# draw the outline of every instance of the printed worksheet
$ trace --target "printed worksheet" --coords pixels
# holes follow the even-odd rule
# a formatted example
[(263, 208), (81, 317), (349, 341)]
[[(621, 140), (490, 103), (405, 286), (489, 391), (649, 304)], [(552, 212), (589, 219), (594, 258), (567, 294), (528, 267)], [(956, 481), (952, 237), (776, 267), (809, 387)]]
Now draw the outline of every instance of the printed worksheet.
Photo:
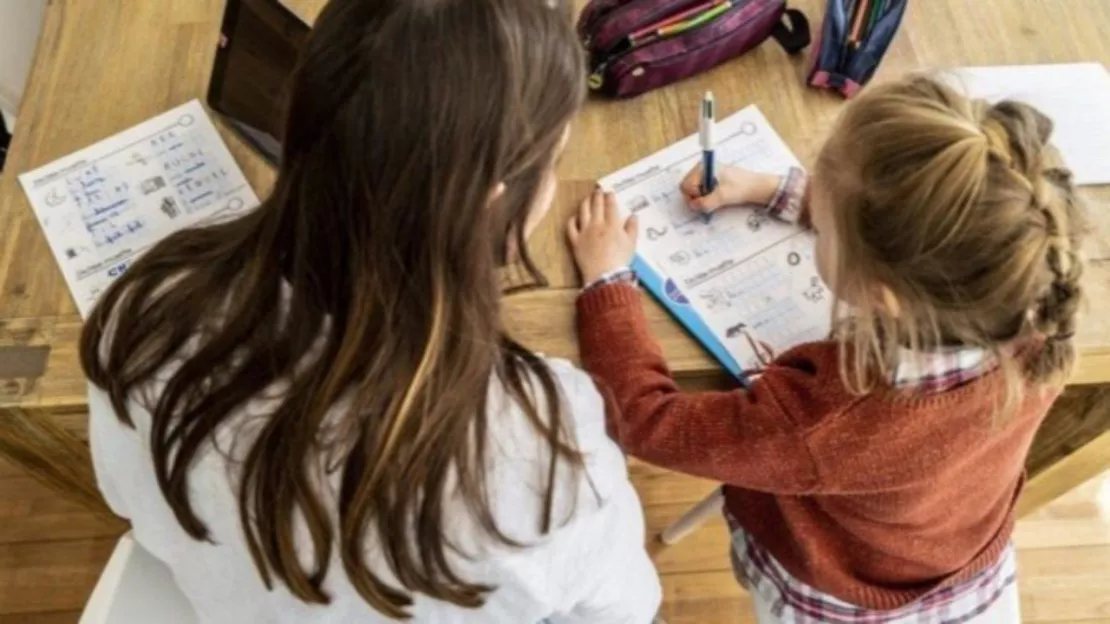
[[(683, 177), (700, 161), (701, 151), (696, 134), (603, 179), (600, 185), (616, 193), (624, 211), (638, 215), (640, 231), (637, 265), (658, 273), (653, 281), (665, 284), (666, 293), (654, 292), (673, 312), (676, 304), (690, 307), (705, 324), (686, 324), (712, 352), (711, 342), (718, 341), (742, 369), (757, 369), (771, 352), (778, 353), (795, 344), (826, 337), (830, 326), (830, 295), (815, 269), (813, 235), (796, 226), (772, 219), (751, 208), (730, 208), (719, 211), (708, 220), (688, 209), (678, 188)], [(756, 107), (751, 106), (716, 124), (718, 161), (770, 173), (783, 173), (800, 163)]]
[(200, 103), (194, 100), (41, 168), (18, 176), (83, 318), (88, 315), (100, 294), (145, 251), (176, 230), (234, 216), (257, 205), (258, 200)]

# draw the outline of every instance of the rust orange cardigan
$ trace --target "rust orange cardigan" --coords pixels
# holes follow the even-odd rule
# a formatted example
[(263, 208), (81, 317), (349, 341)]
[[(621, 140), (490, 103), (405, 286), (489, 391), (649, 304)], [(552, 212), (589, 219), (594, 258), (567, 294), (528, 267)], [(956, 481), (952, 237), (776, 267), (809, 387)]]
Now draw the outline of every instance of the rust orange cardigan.
[(932, 395), (908, 395), (888, 388), (863, 396), (852, 395), (840, 382), (836, 343), (822, 342), (801, 345), (778, 357), (746, 391), (687, 393), (679, 391), (649, 330), (638, 290), (625, 283), (594, 288), (580, 296), (576, 308), (582, 363), (611, 397), (610, 431), (627, 453), (656, 465), (723, 482), (727, 509), (745, 530), (799, 580), (850, 603), (872, 609), (893, 609), (915, 600), (934, 589), (965, 581), (995, 561), (1011, 538), (1016, 500), (1022, 486), (1024, 461), (1035, 432), (1058, 392), (1030, 390), (1018, 412), (998, 419), (995, 400), (1003, 385), (998, 371), (951, 390)]

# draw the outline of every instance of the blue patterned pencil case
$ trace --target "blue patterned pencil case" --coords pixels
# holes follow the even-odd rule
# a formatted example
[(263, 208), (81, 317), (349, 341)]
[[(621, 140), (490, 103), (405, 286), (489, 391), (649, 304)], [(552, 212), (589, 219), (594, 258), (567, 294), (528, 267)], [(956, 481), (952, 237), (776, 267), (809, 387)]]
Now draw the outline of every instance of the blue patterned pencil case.
[[(851, 98), (870, 81), (885, 55), (901, 24), (909, 0), (828, 0), (824, 22), (819, 32), (817, 45), (813, 46), (813, 62), (807, 81), (810, 86), (835, 91), (847, 98)], [(860, 5), (865, 5), (866, 13), (862, 16), (864, 28), (854, 28)]]

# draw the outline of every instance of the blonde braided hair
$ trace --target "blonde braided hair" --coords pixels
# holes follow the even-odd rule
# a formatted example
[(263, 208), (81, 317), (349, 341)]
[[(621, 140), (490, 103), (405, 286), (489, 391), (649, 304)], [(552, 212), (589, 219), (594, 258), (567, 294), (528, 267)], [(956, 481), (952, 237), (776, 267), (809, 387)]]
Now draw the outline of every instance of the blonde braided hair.
[[(1076, 357), (1074, 338), (1082, 293), (1080, 243), (1085, 230), (1080, 204), (1069, 172), (1058, 165), (1058, 156), (1048, 142), (1053, 123), (1032, 107), (1014, 102), (990, 103), (967, 99), (951, 88), (926, 76), (876, 86), (847, 108), (818, 160), (814, 182), (832, 203), (838, 254), (834, 291), (853, 294), (850, 321), (839, 328), (844, 383), (858, 392), (868, 392), (880, 379), (888, 379), (902, 346), (924, 351), (952, 344), (984, 348), (994, 353), (1003, 364), (1010, 391), (1007, 403), (1020, 398), (1025, 381), (1039, 385), (1061, 383), (1071, 371)], [(894, 305), (873, 296), (875, 284), (885, 287)]]
[(1081, 280), (1084, 264), (1078, 252), (1083, 226), (1082, 213), (1070, 171), (1058, 166), (1050, 167), (1046, 160), (1058, 156), (1048, 143), (1053, 122), (1033, 108), (1012, 101), (991, 106), (978, 102), (982, 117), (980, 124), (986, 143), (989, 156), (1013, 176), (1014, 181), (1029, 193), (1032, 224), (1043, 232), (1044, 259), (1051, 279), (1029, 313), (1031, 328), (1044, 338), (1041, 349), (1025, 363), (1029, 379), (1042, 382), (1061, 381), (1070, 373), (1076, 358), (1074, 343), (1078, 315), (1083, 295)]

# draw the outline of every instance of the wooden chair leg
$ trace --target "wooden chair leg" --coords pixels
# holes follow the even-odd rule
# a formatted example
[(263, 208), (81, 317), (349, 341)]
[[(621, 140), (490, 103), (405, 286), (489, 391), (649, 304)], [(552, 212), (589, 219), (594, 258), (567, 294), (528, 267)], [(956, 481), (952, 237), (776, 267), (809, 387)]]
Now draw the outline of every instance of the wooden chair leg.
[(659, 537), (664, 544), (672, 545), (681, 540), (697, 528), (713, 515), (721, 513), (724, 501), (722, 491), (718, 488), (663, 531)]

